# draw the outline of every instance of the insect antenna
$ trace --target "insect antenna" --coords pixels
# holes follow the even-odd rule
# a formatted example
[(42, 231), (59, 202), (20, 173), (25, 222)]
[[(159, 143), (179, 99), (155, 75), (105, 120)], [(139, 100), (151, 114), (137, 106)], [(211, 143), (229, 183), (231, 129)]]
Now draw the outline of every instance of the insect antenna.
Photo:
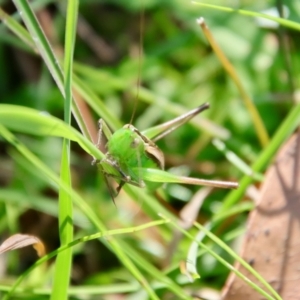
[(136, 95), (135, 97), (133, 109), (131, 117), (129, 124), (131, 124), (132, 126), (133, 121), (137, 108), (138, 101), (139, 99), (139, 95), (141, 83), (142, 66), (143, 60), (143, 41), (144, 27), (145, 13), (145, 9), (143, 1), (141, 0), (141, 8), (139, 24), (140, 24), (139, 31), (139, 38), (138, 57), (138, 75), (136, 85), (137, 85), (136, 90)]
[[(142, 73), (143, 55), (143, 48), (144, 38), (143, 40), (144, 32), (145, 13), (145, 9), (143, 0), (141, 0), (141, 7), (139, 25), (139, 37), (138, 58), (138, 70), (136, 86), (136, 94), (135, 96), (133, 109), (131, 117), (129, 124), (132, 125), (134, 117), (136, 112), (139, 99), (139, 95), (141, 84)], [(138, 157), (137, 158), (139, 169), (141, 168), (141, 159), (140, 154), (139, 156), (137, 152)], [(142, 178), (142, 173), (140, 169), (138, 176), (140, 178)], [(139, 210), (141, 209), (142, 203), (141, 204)]]

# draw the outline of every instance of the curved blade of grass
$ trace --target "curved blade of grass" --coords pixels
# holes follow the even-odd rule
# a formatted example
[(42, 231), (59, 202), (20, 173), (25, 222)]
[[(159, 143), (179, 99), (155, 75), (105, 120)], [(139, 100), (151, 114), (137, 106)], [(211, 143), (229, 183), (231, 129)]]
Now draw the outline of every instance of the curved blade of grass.
[[(105, 119), (111, 128), (115, 130), (121, 127), (122, 125), (118, 119), (107, 109), (105, 105), (93, 91), (82, 81), (77, 77), (73, 76), (73, 86), (76, 90), (82, 97), (94, 110), (98, 115)], [(35, 44), (32, 38), (28, 32), (13, 18), (7, 14), (0, 8), (0, 17), (8, 28), (17, 36), (30, 46), (33, 51), (37, 52)], [(91, 140), (91, 136), (87, 130), (88, 126), (82, 126), (81, 122), (79, 122), (80, 127), (82, 130), (83, 134)], [(75, 118), (80, 121), (80, 111), (77, 110), (77, 106), (73, 106)], [(104, 81), (106, 79), (98, 76), (98, 81)], [(50, 62), (54, 59), (58, 62), (57, 58), (50, 56)], [(45, 44), (43, 48), (47, 49), (51, 46)], [(85, 67), (89, 72), (94, 69)], [(108, 78), (108, 80), (112, 81), (112, 78)], [(52, 52), (51, 47), (48, 51)], [(38, 32), (41, 29), (37, 28)], [(58, 77), (60, 81), (60, 74)], [(61, 70), (58, 71), (61, 72)], [(76, 99), (76, 97), (73, 98)]]
[[(26, 208), (30, 207), (36, 210), (51, 216), (57, 217), (58, 213), (58, 203), (52, 200), (53, 198), (37, 195), (31, 196), (33, 195), (25, 194), (22, 190), (18, 191), (12, 188), (1, 188), (0, 193), (0, 203), (5, 203), (5, 204), (9, 203), (22, 208)], [(82, 213), (78, 207), (74, 207), (74, 224), (83, 228), (87, 228), (88, 220)], [(17, 161), (18, 165), (22, 162)]]
[[(64, 190), (69, 193), (73, 200), (81, 210), (96, 227), (100, 231), (105, 231), (106, 229), (95, 214), (81, 197), (75, 192), (58, 179), (59, 178), (23, 145), (9, 132), (2, 126), (0, 126), (0, 134), (16, 147), (30, 162), (35, 167), (39, 170), (47, 182), (55, 183), (57, 186), (61, 185)], [(155, 293), (146, 280), (136, 267), (132, 263), (124, 251), (126, 246), (126, 252), (129, 252), (129, 246), (121, 241), (117, 241), (113, 239), (109, 239), (106, 244), (113, 250), (120, 260), (135, 277), (144, 287), (152, 299), (158, 299), (155, 294)], [(155, 215), (159, 212), (163, 211), (165, 215), (172, 215), (166, 210), (160, 204), (148, 195), (143, 194), (139, 188), (138, 197), (133, 193), (133, 189), (129, 186), (125, 186), (125, 189), (133, 198), (142, 199), (143, 203), (153, 209)], [(163, 280), (174, 293), (184, 299), (191, 299), (185, 295), (175, 283), (166, 278)], [(161, 273), (153, 272), (153, 268), (144, 268), (145, 273), (149, 271), (152, 276), (161, 281)], [(140, 257), (137, 263), (141, 266), (147, 265), (147, 263), (143, 257)], [(10, 295), (23, 279), (22, 277), (16, 281), (10, 293)], [(133, 261), (136, 261), (136, 255), (130, 255)]]
[[(77, 82), (74, 86), (80, 93), (88, 102), (94, 109), (100, 115), (107, 121), (111, 128), (116, 129), (122, 126), (115, 125), (119, 123), (107, 110), (101, 102), (97, 96), (93, 95), (93, 92), (88, 89), (85, 84), (78, 79), (75, 81)], [(18, 29), (14, 30), (14, 26), (9, 26), (10, 23), (8, 23), (8, 27), (19, 36), (26, 37), (26, 42), (31, 45), (34, 45), (30, 36), (20, 25), (16, 26)], [(87, 129), (79, 123), (82, 130), (85, 136), (89, 137), (91, 139)], [(46, 38), (45, 37), (46, 42), (44, 46), (46, 50), (49, 48), (49, 53), (52, 53), (51, 47), (50, 49)], [(33, 22), (33, 28), (35, 28), (35, 25), (39, 23), (33, 21), (30, 16), (29, 21)], [(42, 36), (44, 34), (37, 25), (37, 32), (40, 32)], [(218, 136), (222, 130), (219, 128), (218, 133), (216, 132), (214, 133)], [(92, 69), (90, 68), (85, 68), (89, 73)], [(145, 100), (142, 96), (143, 93), (141, 91), (141, 98)], [(213, 131), (213, 126), (208, 127)], [(75, 116), (77, 115), (76, 110), (76, 105), (75, 108)], [(229, 134), (224, 132), (224, 136)], [(181, 114), (179, 111), (175, 114)], [(22, 34), (22, 32), (26, 32), (26, 34)], [(154, 95), (150, 97), (155, 98)], [(59, 61), (56, 59), (55, 57), (56, 61)], [(42, 44), (43, 46), (43, 41)], [(149, 90), (148, 93), (149, 95)]]
[[(86, 242), (96, 239), (107, 237), (111, 237), (117, 235), (121, 235), (129, 233), (132, 233), (144, 230), (148, 228), (154, 227), (165, 224), (170, 221), (165, 219), (163, 220), (158, 220), (134, 227), (110, 230), (108, 230), (79, 238), (68, 243), (60, 247), (48, 254), (44, 256), (38, 260), (19, 277), (18, 281), (22, 281), (24, 279), (37, 267), (41, 265), (50, 259), (63, 253), (75, 246), (75, 245)], [(8, 299), (8, 295), (2, 299)], [(62, 299), (61, 295), (56, 299)]]
[[(68, 186), (64, 182), (60, 181), (59, 177), (51, 170), (46, 166), (34, 155), (21, 143), (17, 140), (15, 136), (9, 132), (6, 128), (0, 125), (0, 134), (10, 143), (25, 157), (31, 162), (34, 167), (35, 167), (43, 174), (44, 178), (52, 184), (54, 183), (64, 189), (64, 191), (68, 193), (74, 202), (80, 207), (83, 212), (95, 226), (99, 231), (106, 231), (106, 229), (94, 212), (81, 197)], [(134, 258), (133, 256), (132, 261), (124, 252), (118, 241), (113, 238), (106, 242), (106, 245), (112, 249), (116, 255), (124, 265), (142, 285), (152, 299), (159, 299), (141, 272), (137, 268), (133, 263)], [(11, 295), (15, 289), (21, 282), (23, 278), (19, 278), (14, 284), (11, 289), (11, 290), (7, 295), (7, 300)]]
[[(282, 299), (279, 295), (267, 281), (256, 271), (245, 261), (240, 257), (227, 245), (220, 239), (200, 224), (196, 222), (194, 222), (195, 227), (198, 229), (200, 234), (203, 232), (214, 242), (217, 244), (237, 261), (245, 268), (263, 284), (265, 288), (271, 292), (274, 298), (277, 299)], [(251, 285), (252, 284), (249, 284), (259, 292), (261, 292), (255, 284)], [(273, 299), (272, 297), (268, 297), (268, 299)], [(196, 240), (197, 242), (197, 238), (196, 236)], [(249, 282), (249, 280), (245, 282)]]
[(238, 203), (236, 204), (232, 207), (227, 210), (223, 213), (219, 213), (219, 214), (213, 216), (212, 220), (214, 221), (218, 221), (225, 220), (231, 217), (232, 216), (240, 214), (246, 212), (251, 212), (255, 207), (255, 203), (250, 201), (246, 201), (244, 202)]
[[(0, 104), (0, 123), (10, 130), (40, 136), (53, 136), (67, 138), (78, 143), (85, 151), (97, 159), (101, 160), (105, 155), (92, 143), (77, 131), (60, 120), (48, 114), (44, 114), (36, 110), (30, 108), (14, 105)], [(143, 202), (151, 210), (147, 212), (153, 215), (162, 210), (166, 214), (168, 213), (159, 202), (153, 200), (153, 198), (146, 194), (143, 194)], [(123, 187), (129, 195), (134, 199), (140, 199), (141, 192), (137, 193), (128, 186)]]
[[(248, 201), (246, 202), (239, 203), (227, 211), (223, 214), (218, 216), (219, 221), (220, 220), (224, 220), (228, 218), (237, 214), (240, 214), (244, 212), (250, 212), (254, 207), (255, 206), (253, 202)], [(167, 273), (171, 273), (178, 269), (178, 264), (176, 263), (170, 266), (165, 272)], [(224, 239), (227, 243), (237, 237), (241, 235), (240, 230), (239, 228), (239, 232), (235, 233), (235, 235), (230, 235), (230, 237), (226, 239), (224, 235)], [(197, 258), (201, 257), (206, 251), (203, 249), (199, 249), (197, 254)], [(185, 274), (189, 279), (193, 279), (189, 274)], [(190, 259), (187, 263), (193, 263)], [(212, 248), (212, 245), (209, 245), (210, 248)], [(202, 238), (198, 241), (201, 242)], [(187, 269), (185, 270), (181, 270), (184, 271), (188, 271)], [(192, 269), (196, 271), (196, 268)], [(184, 229), (188, 230), (185, 228), (184, 228)], [(205, 236), (204, 233), (203, 236)]]
[(42, 136), (56, 136), (66, 138), (76, 142), (88, 153), (92, 156), (98, 159), (102, 159), (105, 155), (99, 151), (93, 143), (92, 143), (76, 130), (59, 119), (52, 116), (47, 113), (40, 112), (34, 109), (26, 107), (16, 105), (4, 104), (0, 104), (0, 123), (11, 130), (29, 134), (37, 135)]
[[(194, 300), (192, 296), (186, 295), (189, 294), (185, 291), (179, 286), (170, 278), (164, 274), (155, 267), (150, 263), (147, 260), (146, 263), (143, 257), (139, 252), (134, 249), (129, 249), (128, 244), (124, 244), (124, 250), (129, 256), (134, 255), (136, 259), (136, 262), (141, 268), (142, 269), (150, 274), (155, 278), (157, 282), (154, 282), (153, 285), (159, 285), (159, 289), (164, 288), (168, 291), (171, 291), (177, 296), (176, 299)], [(164, 219), (169, 221), (170, 223), (170, 220), (166, 219)]]
[[(252, 170), (255, 172), (262, 172), (267, 165), (271, 160), (276, 153), (279, 148), (288, 138), (295, 129), (299, 126), (300, 122), (300, 103), (292, 109), (277, 131), (274, 136), (271, 140), (269, 145), (262, 151), (260, 155), (252, 166)], [(237, 190), (230, 192), (224, 200), (220, 209), (211, 222), (207, 222), (205, 226), (206, 231), (212, 231), (212, 229), (217, 227), (224, 215), (231, 209), (235, 206), (237, 202), (241, 200), (244, 195), (247, 188), (253, 181), (253, 177), (244, 176), (240, 182), (240, 186)], [(199, 243), (205, 236), (205, 234), (201, 234), (203, 235), (198, 239)]]
[[(281, 300), (281, 298), (273, 288), (254, 270), (245, 262), (232, 250), (221, 240), (204, 227), (199, 224), (195, 222), (195, 226), (202, 231), (217, 244), (233, 257), (238, 260), (246, 266), (247, 264), (247, 269), (264, 284), (266, 288), (268, 288), (275, 298), (274, 298), (267, 293), (241, 273), (237, 270), (224, 259), (213, 251), (207, 246), (200, 241), (195, 239), (192, 235), (185, 230), (178, 226), (174, 221), (170, 220), (170, 224), (177, 229), (194, 242), (195, 242), (230, 270), (232, 271), (239, 277), (249, 284), (253, 288), (256, 290), (267, 299), (272, 300), (276, 299)], [(161, 217), (165, 218), (162, 214)], [(169, 220), (168, 218), (165, 219)]]
[[(121, 234), (131, 233), (143, 230), (148, 228), (157, 226), (165, 224), (169, 222), (169, 221), (165, 219), (163, 220), (158, 220), (134, 227), (126, 228), (119, 229), (107, 230), (103, 232), (99, 232), (91, 235), (82, 237), (72, 241), (69, 243), (62, 246), (48, 254), (44, 256), (37, 261), (21, 275), (18, 279), (19, 282), (23, 281), (35, 268), (41, 265), (50, 259), (62, 253), (76, 245), (82, 243), (101, 238), (110, 237), (117, 235), (123, 235)], [(2, 299), (8, 299), (7, 296)]]
[[(276, 132), (269, 144), (261, 153), (251, 168), (255, 172), (263, 172), (264, 169), (271, 160), (276, 153), (279, 148), (287, 139), (295, 129), (299, 126), (300, 122), (300, 104), (294, 106), (288, 115), (282, 123), (280, 127)], [(232, 206), (242, 198), (248, 186), (253, 182), (253, 178), (248, 176), (244, 176), (240, 182), (240, 186), (238, 190), (232, 192), (225, 198), (222, 206), (219, 213), (222, 213)]]
[[(96, 146), (83, 137), (81, 134), (71, 127), (67, 126), (64, 122), (52, 116), (40, 114), (39, 112), (33, 109), (11, 105), (0, 105), (0, 123), (12, 130), (16, 130), (22, 132), (37, 135), (50, 135), (54, 136), (65, 137), (71, 140), (78, 142), (80, 146), (94, 157), (101, 160), (105, 155), (99, 151)], [(211, 181), (207, 180), (174, 175), (165, 171), (154, 169), (142, 169), (143, 179), (156, 182), (174, 182), (187, 184), (204, 185), (225, 188), (237, 188), (238, 184), (234, 182), (218, 181), (217, 180)]]
[[(131, 281), (127, 283), (121, 283), (119, 282), (115, 284), (91, 285), (77, 286), (73, 286), (69, 287), (68, 292), (71, 300), (71, 296), (78, 297), (78, 295), (86, 295), (91, 298), (94, 296), (104, 295), (122, 293), (132, 293), (140, 291), (140, 286), (138, 282)], [(49, 296), (51, 292), (51, 288), (43, 287), (45, 288), (30, 288), (31, 295), (35, 295)], [(16, 290), (16, 294), (28, 294), (28, 288), (24, 287), (18, 287)], [(1, 284), (0, 287), (0, 291), (4, 292), (8, 292), (10, 290), (10, 286)], [(41, 298), (41, 297), (37, 299), (44, 299), (45, 297)]]
[[(60, 91), (64, 99), (66, 97), (65, 92), (64, 86), (63, 73), (60, 67), (59, 60), (55, 55), (48, 40), (47, 39), (39, 23), (34, 14), (27, 1), (23, 0), (14, 0), (14, 3), (18, 10), (37, 48), (39, 53), (43, 59), (50, 72)], [(83, 134), (91, 140), (92, 139), (82, 116), (79, 109), (80, 105), (75, 100), (72, 110), (77, 121), (80, 127)]]
[(13, 0), (13, 1), (19, 12), (36, 46), (39, 52), (46, 64), (63, 97), (65, 98), (65, 94), (63, 82), (63, 76), (62, 71), (58, 62), (58, 60), (55, 56), (49, 43), (41, 27), (36, 18), (27, 1), (21, 0), (22, 1), (17, 0)]
[(250, 166), (249, 166), (239, 157), (232, 151), (229, 150), (226, 146), (224, 142), (219, 139), (215, 138), (212, 141), (212, 143), (218, 150), (224, 154), (228, 161), (229, 161), (238, 169), (244, 174), (253, 177), (253, 179), (259, 181), (263, 181), (264, 177), (263, 174), (256, 172), (253, 171)]
[(231, 8), (223, 6), (209, 4), (201, 3), (196, 1), (192, 1), (192, 4), (203, 7), (212, 9), (219, 10), (231, 13), (237, 13), (243, 15), (254, 17), (258, 17), (268, 19), (276, 22), (285, 27), (300, 31), (300, 24), (296, 22), (273, 16), (261, 13), (246, 10), (236, 9)]
[[(169, 278), (154, 266), (148, 261), (146, 261), (144, 256), (138, 252), (129, 244), (122, 239), (118, 241), (122, 250), (125, 251), (128, 257), (134, 257), (134, 263), (137, 264), (140, 269), (144, 270), (143, 273), (148, 273), (151, 277), (155, 279), (155, 283), (151, 284), (155, 289), (159, 289), (156, 283), (157, 282), (161, 283), (158, 285), (169, 291), (172, 291), (178, 298), (188, 299), (185, 291), (175, 282)], [(139, 188), (134, 189), (135, 194), (132, 194), (133, 190), (130, 185), (125, 186), (126, 192), (130, 195), (132, 199), (136, 199), (141, 200), (142, 198), (144, 211), (152, 218), (157, 218), (157, 212), (162, 212), (166, 215), (169, 215), (167, 211), (164, 211), (159, 202)], [(81, 210), (80, 212), (80, 219), (75, 217), (74, 220), (79, 227), (81, 227), (90, 223), (84, 218), (83, 220)], [(3, 199), (9, 199), (9, 204), (15, 198), (14, 194), (9, 194)], [(24, 201), (31, 201), (21, 196), (21, 202), (24, 206)], [(32, 199), (35, 205), (38, 205), (39, 199)], [(32, 165), (30, 163), (30, 169), (33, 173)], [(150, 206), (151, 212), (148, 211)], [(50, 204), (54, 204), (52, 200)], [(56, 212), (55, 207), (53, 208)], [(172, 216), (170, 214), (170, 219)], [(50, 211), (46, 211), (46, 213)]]
[(18, 37), (27, 45), (29, 46), (29, 48), (34, 50), (35, 49), (35, 45), (30, 35), (26, 29), (22, 26), (13, 18), (6, 14), (4, 10), (0, 7), (0, 18), (5, 25)]

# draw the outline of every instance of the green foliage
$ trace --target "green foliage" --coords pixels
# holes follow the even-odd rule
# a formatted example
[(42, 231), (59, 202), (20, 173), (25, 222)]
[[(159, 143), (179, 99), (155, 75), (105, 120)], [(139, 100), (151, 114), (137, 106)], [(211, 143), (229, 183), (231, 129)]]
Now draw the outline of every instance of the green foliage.
[[(235, 242), (245, 225), (246, 214), (253, 206), (248, 202), (244, 203), (246, 189), (255, 181), (262, 180), (264, 172), (278, 149), (299, 124), (299, 105), (293, 104), (297, 97), (299, 69), (299, 45), (297, 38), (300, 9), (295, 0), (287, 4), (290, 12), (289, 22), (280, 19), (282, 29), (276, 28), (276, 22), (266, 27), (259, 25), (257, 13), (270, 7), (270, 1), (253, 1), (245, 7), (233, 7), (242, 11), (226, 11), (184, 1), (117, 0), (111, 1), (79, 1), (78, 22), (73, 65), (71, 50), (75, 38), (72, 29), (76, 21), (76, 7), (66, 26), (66, 17), (71, 9), (62, 1), (32, 1), (30, 8), (26, 1), (15, 1), (19, 13), (4, 15), (12, 9), (8, 2), (3, 5), (0, 14), (3, 21), (0, 27), (0, 65), (2, 77), (0, 84), (1, 101), (0, 110), (0, 185), (0, 229), (2, 234), (21, 232), (40, 236), (49, 252), (69, 243), (70, 239), (59, 240), (65, 218), (76, 226), (75, 238), (84, 237), (96, 232), (101, 233), (94, 242), (83, 239), (74, 246), (70, 288), (67, 279), (62, 287), (65, 293), (77, 299), (81, 295), (90, 299), (98, 299), (99, 295), (119, 294), (140, 299), (192, 299), (192, 294), (200, 293), (203, 287), (210, 287), (220, 290), (229, 272), (228, 267), (237, 258), (223, 242), (235, 250)], [(240, 188), (233, 192), (218, 190), (208, 195), (194, 219), (205, 224), (210, 231), (199, 238), (199, 232), (205, 232), (204, 228), (187, 228), (176, 242), (175, 237), (182, 228), (172, 212), (178, 214), (188, 201), (194, 201), (199, 187), (169, 184), (157, 193), (166, 201), (163, 206), (156, 196), (136, 187), (126, 187), (115, 200), (117, 208), (112, 204), (105, 182), (92, 162), (94, 158), (101, 159), (105, 155), (94, 146), (98, 119), (102, 117), (113, 131), (129, 122), (137, 99), (137, 109), (132, 124), (142, 130), (171, 119), (205, 102), (210, 102), (210, 110), (192, 120), (157, 143), (165, 155), (166, 167), (176, 174), (201, 178), (240, 181)], [(9, 253), (5, 280), (0, 289), (6, 295), (14, 284), (22, 284), (14, 291), (23, 299), (45, 299), (52, 293), (48, 283), (59, 282), (60, 264), (56, 270), (41, 263), (32, 273), (24, 271), (38, 258), (22, 249), (17, 254)], [(252, 98), (270, 138), (269, 145), (262, 147), (250, 114), (237, 88), (211, 48), (194, 19), (203, 16), (215, 39), (233, 65), (246, 92)], [(137, 95), (136, 85), (140, 60), (139, 53), (140, 15), (144, 9), (143, 49), (141, 80), (142, 84)], [(179, 270), (180, 261), (196, 260), (194, 277), (202, 277), (192, 283)], [(160, 218), (157, 213), (162, 213), (169, 223), (142, 232), (138, 226)], [(66, 98), (70, 97), (71, 87), (77, 103), (72, 102), (72, 128), (68, 124)], [(68, 163), (68, 149), (62, 147), (62, 138), (71, 140), (70, 167)], [(37, 13), (43, 25), (47, 40), (34, 17)], [(63, 208), (69, 205), (68, 198), (74, 205), (74, 215)], [(273, 292), (265, 287), (270, 299), (281, 299)], [(66, 206), (57, 205), (57, 199), (65, 198)], [(214, 4), (226, 6), (226, 1), (218, 0)], [(80, 105), (80, 101), (87, 103), (88, 111)], [(61, 55), (63, 47), (69, 49), (65, 56)], [(26, 31), (20, 21), (20, 16), (26, 26)], [(190, 252), (191, 242), (196, 251)], [(175, 246), (169, 248), (172, 238)]]

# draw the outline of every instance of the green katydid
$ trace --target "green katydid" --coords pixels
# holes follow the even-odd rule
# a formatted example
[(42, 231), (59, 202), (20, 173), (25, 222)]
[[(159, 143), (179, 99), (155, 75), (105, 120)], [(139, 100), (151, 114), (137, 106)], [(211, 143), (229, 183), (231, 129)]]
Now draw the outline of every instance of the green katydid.
[(112, 199), (116, 196), (112, 191), (112, 189), (108, 182), (108, 177), (113, 177), (119, 184), (116, 191), (118, 194), (124, 184), (128, 183), (140, 187), (148, 187), (151, 191), (157, 188), (164, 182), (178, 182), (188, 184), (193, 184), (211, 186), (223, 188), (237, 188), (238, 184), (235, 182), (199, 179), (187, 177), (176, 176), (164, 171), (164, 157), (163, 153), (158, 147), (155, 142), (171, 132), (194, 117), (199, 113), (209, 108), (209, 104), (206, 103), (180, 116), (162, 124), (141, 132), (131, 124), (124, 125), (123, 127), (112, 134), (105, 122), (101, 118), (99, 121), (99, 134), (98, 145), (100, 145), (103, 133), (108, 140), (106, 146), (107, 152), (105, 156), (102, 160), (96, 162), (99, 168), (104, 175), (105, 180), (108, 186)]
[[(113, 201), (115, 197), (111, 185), (109, 184), (108, 177), (113, 177), (119, 185), (116, 190), (117, 194), (119, 193), (124, 184), (128, 183), (139, 187), (143, 187), (147, 186), (150, 190), (154, 190), (165, 182), (175, 182), (188, 184), (203, 185), (224, 188), (237, 188), (238, 184), (235, 182), (199, 179), (187, 177), (177, 176), (164, 171), (164, 155), (155, 142), (168, 134), (194, 117), (199, 113), (209, 108), (209, 104), (206, 103), (184, 114), (169, 121), (141, 132), (130, 123), (124, 126), (112, 134), (105, 122), (101, 118), (99, 121), (99, 127), (98, 146), (100, 146), (103, 133), (108, 140), (106, 146), (107, 152), (104, 158), (99, 161), (95, 161), (103, 174)], [(141, 58), (142, 53), (141, 49), (143, 42), (143, 31), (144, 9), (142, 9), (141, 18), (140, 34), (139, 63), (139, 71), (137, 87), (137, 96), (139, 91), (141, 70)], [(137, 97), (133, 114), (131, 120), (132, 121), (136, 106), (138, 97)]]

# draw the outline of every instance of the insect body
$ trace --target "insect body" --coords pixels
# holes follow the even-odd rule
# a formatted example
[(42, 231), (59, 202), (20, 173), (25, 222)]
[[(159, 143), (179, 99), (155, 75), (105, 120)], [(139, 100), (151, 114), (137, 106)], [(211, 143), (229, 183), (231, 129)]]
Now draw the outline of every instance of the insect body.
[[(128, 183), (139, 187), (143, 187), (147, 186), (150, 190), (154, 190), (165, 182), (175, 182), (187, 184), (203, 185), (224, 188), (237, 188), (238, 184), (234, 182), (202, 179), (178, 176), (163, 171), (164, 167), (164, 156), (162, 152), (155, 143), (155, 142), (171, 132), (192, 118), (205, 109), (209, 108), (209, 104), (206, 103), (174, 119), (141, 132), (131, 124), (127, 124), (112, 134), (105, 122), (101, 119), (99, 122), (99, 135), (98, 146), (100, 145), (103, 134), (107, 137), (108, 141), (106, 145), (107, 152), (102, 160), (96, 162), (99, 168), (103, 174), (113, 200), (118, 194), (124, 184)], [(115, 191), (109, 181), (109, 177), (113, 177), (119, 185)]]
[[(109, 140), (106, 146), (108, 150), (106, 157), (99, 162), (104, 171), (105, 176), (112, 176), (119, 179), (121, 182), (118, 191), (119, 191), (123, 184), (128, 183), (141, 187), (146, 186), (139, 171), (139, 167), (157, 169), (164, 169), (164, 157), (162, 152), (156, 145), (156, 144), (136, 129), (133, 125), (128, 124), (116, 131)], [(106, 165), (113, 167), (119, 174), (119, 175), (110, 174), (105, 172)], [(157, 183), (149, 182), (146, 184), (150, 188), (154, 189), (157, 187)]]
[(157, 146), (155, 142), (192, 118), (205, 109), (209, 108), (209, 104), (205, 103), (197, 108), (190, 111), (185, 114), (165, 123), (151, 128), (142, 133), (131, 124), (126, 125), (112, 134), (103, 120), (99, 120), (99, 139), (98, 144), (100, 144), (103, 132), (109, 140), (106, 145), (107, 151), (104, 159), (98, 162), (98, 166), (103, 173), (113, 199), (115, 196), (109, 183), (108, 185), (108, 177), (113, 177), (118, 183), (117, 194), (121, 190), (122, 186), (127, 183), (140, 187), (148, 187), (151, 191), (157, 188), (163, 183), (152, 180), (143, 180), (143, 169), (149, 169), (164, 170), (164, 156), (162, 152)]

